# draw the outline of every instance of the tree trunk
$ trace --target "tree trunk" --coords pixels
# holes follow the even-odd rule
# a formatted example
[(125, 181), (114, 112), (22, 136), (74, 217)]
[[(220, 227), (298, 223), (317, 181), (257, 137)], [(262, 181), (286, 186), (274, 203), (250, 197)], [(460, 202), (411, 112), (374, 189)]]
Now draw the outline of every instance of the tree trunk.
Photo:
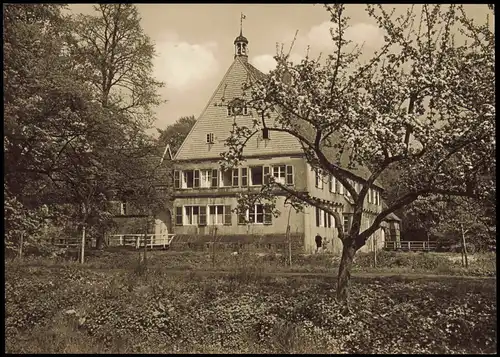
[(338, 273), (337, 290), (337, 300), (343, 305), (346, 310), (348, 310), (348, 289), (351, 275), (351, 271), (354, 257), (356, 250), (354, 246), (354, 242), (350, 242), (346, 241), (343, 246), (343, 250)]

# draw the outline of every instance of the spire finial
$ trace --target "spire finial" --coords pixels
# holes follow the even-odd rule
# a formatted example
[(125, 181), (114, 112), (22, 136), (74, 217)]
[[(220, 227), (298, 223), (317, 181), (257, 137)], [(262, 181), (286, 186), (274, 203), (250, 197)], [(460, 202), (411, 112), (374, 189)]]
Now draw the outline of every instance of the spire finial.
[(243, 19), (246, 19), (246, 17), (241, 11), (240, 22), (240, 36), (242, 36), (242, 25)]

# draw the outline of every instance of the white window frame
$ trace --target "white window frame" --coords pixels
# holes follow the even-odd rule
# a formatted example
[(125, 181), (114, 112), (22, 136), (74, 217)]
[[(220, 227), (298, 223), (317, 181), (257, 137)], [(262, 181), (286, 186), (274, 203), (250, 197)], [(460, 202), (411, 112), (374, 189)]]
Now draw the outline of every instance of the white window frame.
[[(350, 222), (350, 216), (348, 215), (343, 215), (343, 226), (344, 234), (347, 234), (349, 232), (351, 223)], [(347, 223), (346, 221), (347, 219)]]
[[(200, 205), (184, 205), (183, 208), (183, 225), (190, 226), (197, 226), (199, 223), (199, 210)], [(194, 207), (198, 208), (198, 213), (196, 216), (196, 220), (195, 222), (194, 217), (193, 211)], [(193, 217), (191, 220), (193, 222), (189, 223), (188, 216), (189, 216), (187, 210), (187, 209), (189, 209), (192, 217)]]
[(318, 170), (314, 170), (315, 172), (315, 187), (319, 189), (323, 189), (324, 187), (324, 183), (322, 175)]
[(120, 202), (120, 215), (126, 215), (127, 213), (127, 202)]
[(210, 188), (212, 183), (212, 179), (211, 174), (212, 176), (212, 169), (200, 169), (200, 188)]
[[(271, 166), (271, 174), (274, 178), (276, 182), (283, 184), (281, 185), (286, 185), (286, 180), (287, 180), (286, 176), (287, 170), (287, 165), (283, 164), (284, 165), (277, 165)], [(275, 173), (279, 174), (276, 178)]]
[[(207, 206), (207, 225), (211, 226), (214, 225), (224, 225), (225, 213), (225, 205), (221, 204), (213, 204)], [(217, 207), (222, 207), (222, 222), (218, 222), (218, 218), (217, 220), (218, 215), (217, 211)], [(215, 218), (216, 222), (212, 222), (212, 214), (210, 213), (210, 209), (211, 207), (215, 207)]]
[[(264, 225), (265, 217), (265, 208), (263, 204), (255, 204), (254, 207), (254, 216), (255, 218), (253, 222), (251, 221), (250, 220), (250, 211), (249, 208), (246, 212), (246, 219), (249, 224), (251, 224)], [(257, 206), (262, 206), (262, 222), (257, 222)]]
[(336, 176), (331, 175), (330, 178), (330, 182), (331, 188), (330, 192), (332, 193), (336, 193), (336, 185), (337, 181), (335, 177)]

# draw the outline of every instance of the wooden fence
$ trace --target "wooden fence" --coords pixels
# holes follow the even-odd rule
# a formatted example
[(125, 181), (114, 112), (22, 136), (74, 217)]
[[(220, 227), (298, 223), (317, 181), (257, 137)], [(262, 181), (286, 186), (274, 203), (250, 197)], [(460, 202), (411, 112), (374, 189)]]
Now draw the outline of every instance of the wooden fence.
[(384, 250), (390, 250), (413, 251), (435, 251), (437, 247), (437, 242), (435, 241), (385, 241), (384, 244)]
[(148, 247), (153, 248), (158, 247), (165, 248), (169, 247), (174, 237), (174, 234), (148, 234), (146, 238), (144, 234), (118, 234), (107, 236), (107, 244), (109, 247), (118, 246), (131, 246), (137, 248), (144, 247), (145, 241)]

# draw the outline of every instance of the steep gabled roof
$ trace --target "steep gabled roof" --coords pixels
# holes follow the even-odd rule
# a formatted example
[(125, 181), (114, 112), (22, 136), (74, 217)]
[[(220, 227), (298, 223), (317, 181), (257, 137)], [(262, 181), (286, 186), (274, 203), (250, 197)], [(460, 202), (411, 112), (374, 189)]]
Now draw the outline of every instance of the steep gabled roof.
[[(236, 98), (244, 98), (243, 85), (249, 80), (256, 81), (265, 75), (243, 59), (237, 56), (219, 84), (207, 105), (174, 157), (175, 161), (207, 159), (220, 159), (220, 153), (226, 150), (225, 143), (232, 129), (235, 119), (239, 126), (253, 127), (253, 117), (242, 115), (235, 117), (227, 114), (227, 104)], [(262, 134), (255, 134), (247, 143), (243, 152), (244, 156), (264, 155), (297, 154), (302, 153), (302, 149), (298, 140), (286, 133), (273, 133), (271, 140), (262, 140)], [(214, 141), (211, 145), (206, 142), (206, 137), (209, 133), (214, 135)], [(268, 120), (273, 121), (277, 114), (276, 113)]]

